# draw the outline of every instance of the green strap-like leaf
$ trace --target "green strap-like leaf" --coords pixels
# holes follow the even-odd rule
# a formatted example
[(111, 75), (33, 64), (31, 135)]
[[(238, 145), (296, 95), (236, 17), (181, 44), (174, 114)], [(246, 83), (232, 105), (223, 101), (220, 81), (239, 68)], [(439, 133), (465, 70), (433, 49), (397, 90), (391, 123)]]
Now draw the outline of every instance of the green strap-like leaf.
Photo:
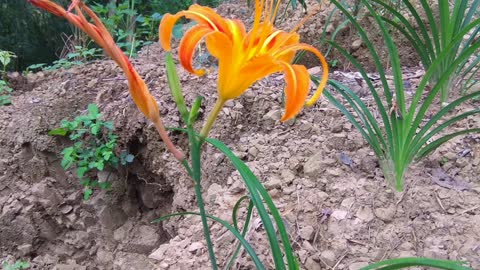
[[(246, 233), (247, 233), (253, 210), (253, 206), (254, 206), (252, 201), (249, 201), (248, 207), (247, 209), (246, 220), (245, 220), (242, 232), (242, 236), (245, 237)], [(239, 231), (238, 227), (237, 216), (238, 209), (240, 208), (241, 203), (245, 200), (249, 199), (249, 196), (242, 196), (237, 202), (234, 207), (233, 209), (232, 216), (234, 227), (235, 227), (237, 231)], [(229, 262), (224, 269), (226, 270), (230, 269), (233, 265), (239, 253), (241, 247), (241, 243), (239, 243), (233, 253)]]
[(426, 142), (432, 137), (439, 132), (450, 125), (470, 115), (478, 113), (478, 110), (474, 110), (455, 117), (446, 121), (438, 127), (425, 136), (424, 136), (428, 131), (432, 127), (439, 122), (442, 117), (455, 108), (466, 101), (473, 99), (480, 96), (480, 92), (476, 92), (465, 96), (461, 97), (454, 101), (449, 104), (443, 108), (430, 119), (420, 130), (413, 138), (413, 140), (409, 143), (407, 152), (408, 151), (410, 155), (409, 159), (413, 158), (413, 157), (422, 146)]
[(418, 160), (423, 158), (429, 154), (440, 146), (444, 143), (453, 138), (458, 136), (467, 134), (472, 133), (480, 133), (480, 128), (474, 128), (472, 129), (468, 129), (449, 134), (438, 139), (432, 142), (424, 147), (418, 152), (417, 157)]
[[(390, 118), (387, 113), (387, 110), (384, 105), (375, 87), (372, 83), (362, 65), (346, 51), (346, 50), (335, 43), (329, 43), (337, 50), (352, 63), (359, 72), (367, 85), (369, 90), (373, 97), (378, 110), (382, 118), (389, 148), (388, 147), (388, 152), (392, 154), (395, 152), (393, 148), (393, 129), (391, 123)], [(381, 136), (381, 133), (379, 129), (375, 129), (377, 136)]]
[(222, 142), (218, 140), (207, 138), (206, 141), (215, 147), (227, 156), (232, 162), (234, 166), (239, 172), (243, 179), (246, 186), (250, 193), (250, 197), (258, 212), (268, 237), (272, 252), (276, 270), (285, 269), (283, 257), (273, 224), (267, 211), (264, 206), (263, 201), (267, 204), (269, 210), (274, 219), (284, 247), (285, 255), (287, 259), (288, 269), (297, 269), (299, 268), (297, 260), (295, 258), (285, 226), (281, 217), (271, 198), (266, 190), (246, 164), (241, 160)]
[[(205, 215), (211, 219), (219, 223), (229, 230), (240, 242), (252, 259), (257, 269), (265, 269), (265, 268), (255, 252), (251, 246), (239, 232), (231, 225), (227, 222), (221, 219), (211, 215)], [(200, 213), (192, 212), (183, 212), (181, 213), (177, 213), (166, 215), (152, 221), (152, 223), (157, 223), (169, 219), (169, 218), (178, 216), (195, 215), (200, 216)]]
[[(375, 152), (382, 153), (383, 156), (383, 150), (389, 149), (384, 139), (381, 131), (375, 119), (361, 99), (352, 91), (347, 87), (338, 82), (333, 80), (329, 80), (329, 84), (333, 86), (341, 94), (354, 110), (362, 122), (368, 133), (368, 137), (367, 134), (362, 134), (369, 144), (373, 147)], [(344, 112), (349, 110), (341, 104), (337, 101), (338, 102), (332, 102), (343, 112)], [(333, 98), (333, 96), (329, 95), (327, 97), (329, 100)], [(359, 125), (357, 126), (352, 122), (357, 128), (364, 129)], [(344, 108), (340, 108), (340, 106)]]
[(415, 266), (421, 266), (434, 267), (439, 269), (450, 270), (474, 270), (465, 266), (463, 266), (464, 262), (453, 261), (424, 258), (398, 258), (396, 259), (391, 259), (375, 263), (365, 267), (364, 267), (359, 270), (389, 270), (400, 269)]

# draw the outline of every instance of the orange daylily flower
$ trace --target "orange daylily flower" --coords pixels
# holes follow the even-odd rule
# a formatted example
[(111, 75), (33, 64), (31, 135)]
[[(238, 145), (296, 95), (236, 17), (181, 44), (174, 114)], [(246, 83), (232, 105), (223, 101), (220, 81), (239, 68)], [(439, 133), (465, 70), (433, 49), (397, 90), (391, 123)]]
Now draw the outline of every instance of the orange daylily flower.
[[(183, 160), (183, 154), (175, 148), (166, 131), (161, 120), (157, 103), (153, 96), (150, 93), (147, 86), (130, 62), (127, 57), (115, 43), (111, 35), (98, 17), (92, 10), (79, 0), (73, 0), (67, 11), (59, 5), (49, 0), (27, 0), (32, 4), (57, 16), (64, 18), (87, 34), (91, 38), (113, 59), (124, 72), (127, 78), (129, 86), (129, 91), (134, 102), (142, 113), (153, 122), (166, 146), (174, 155), (179, 160)], [(92, 19), (93, 23), (88, 21), (83, 12), (84, 12)], [(76, 14), (70, 12), (74, 9)]]
[(192, 5), (188, 10), (179, 12), (173, 15), (165, 14), (159, 27), (160, 42), (165, 51), (171, 51), (170, 42), (173, 28), (177, 20), (183, 16), (198, 23), (186, 32), (180, 43), (179, 50), (180, 63), (189, 72), (200, 76), (204, 74), (205, 70), (195, 70), (192, 65), (192, 60), (196, 46), (204, 39), (209, 53), (218, 59), (219, 64), (218, 95), (221, 102), (236, 98), (246, 91), (253, 83), (273, 73), (284, 72), (286, 84), (285, 91), (286, 97), (285, 112), (281, 120), (286, 121), (297, 115), (304, 105), (308, 95), (310, 86), (310, 79), (306, 66), (291, 64), (297, 50), (305, 50), (314, 53), (320, 60), (323, 70), (321, 83), (310, 99), (306, 103), (307, 107), (313, 105), (320, 96), (328, 78), (328, 66), (322, 54), (313, 46), (299, 42), (300, 37), (295, 31), (298, 27), (289, 33), (275, 28), (273, 22), (279, 6), (280, 1), (274, 6), (272, 0), (256, 0), (254, 21), (253, 28), (247, 33), (244, 24), (237, 20), (223, 18), (210, 8), (197, 5)]

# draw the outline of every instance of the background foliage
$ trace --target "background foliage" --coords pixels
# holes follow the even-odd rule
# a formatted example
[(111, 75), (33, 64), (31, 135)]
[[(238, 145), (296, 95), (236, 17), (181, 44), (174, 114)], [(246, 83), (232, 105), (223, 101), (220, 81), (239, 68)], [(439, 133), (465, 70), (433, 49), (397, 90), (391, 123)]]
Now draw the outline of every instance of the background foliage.
[[(30, 64), (42, 62), (51, 62), (57, 58), (56, 53), (64, 46), (60, 34), (63, 33), (71, 34), (71, 28), (64, 21), (49, 14), (36, 9), (26, 1), (12, 0), (0, 0), (0, 49), (14, 52), (18, 57), (12, 60), (12, 64), (9, 66), (9, 70), (23, 70)], [(70, 1), (62, 0), (57, 3), (65, 4)]]
[[(42, 63), (49, 65), (60, 58), (66, 58), (69, 53), (75, 53), (71, 49), (78, 45), (82, 45), (85, 50), (93, 48), (93, 44), (76, 40), (71, 44), (67, 44), (76, 30), (68, 25), (66, 21), (48, 13), (35, 8), (24, 0), (0, 0), (0, 50), (11, 51), (18, 56), (10, 66), (8, 70), (24, 70), (30, 65)], [(119, 43), (125, 42), (123, 49), (127, 52), (131, 50), (130, 42), (134, 42), (133, 50), (137, 50), (148, 41), (154, 40), (158, 37), (157, 28), (162, 14), (173, 13), (186, 8), (194, 2), (191, 0), (86, 0), (87, 5), (106, 10), (102, 19), (106, 20), (106, 25), (111, 24), (110, 30)], [(210, 6), (217, 6), (221, 0), (200, 0), (195, 3)], [(57, 3), (65, 7), (69, 6), (70, 0), (53, 0)], [(127, 17), (134, 26), (129, 28), (134, 33), (128, 33)], [(126, 40), (135, 36), (134, 40)]]

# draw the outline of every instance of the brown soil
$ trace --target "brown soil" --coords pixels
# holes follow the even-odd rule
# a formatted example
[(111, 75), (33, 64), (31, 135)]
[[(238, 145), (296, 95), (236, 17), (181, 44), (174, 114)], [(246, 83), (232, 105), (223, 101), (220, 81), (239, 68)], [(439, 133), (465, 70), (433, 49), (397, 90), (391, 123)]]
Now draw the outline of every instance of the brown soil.
[[(167, 213), (197, 209), (192, 183), (180, 164), (167, 152), (154, 129), (138, 111), (129, 96), (124, 77), (112, 61), (98, 61), (67, 70), (32, 74), (17, 84), (12, 106), (0, 106), (0, 262), (27, 259), (37, 269), (210, 269), (199, 218), (193, 217), (173, 219), (159, 224), (149, 222)], [(216, 123), (211, 136), (224, 142), (242, 158), (268, 189), (285, 220), (302, 269), (356, 269), (381, 259), (416, 256), (468, 261), (473, 269), (480, 269), (480, 178), (480, 136), (473, 135), (453, 140), (439, 148), (427, 159), (412, 166), (407, 174), (404, 192), (396, 192), (384, 179), (375, 157), (365, 141), (340, 112), (324, 99), (311, 109), (304, 110), (295, 121), (280, 124), (282, 76), (273, 76), (256, 84), (240, 98), (227, 104)], [(65, 118), (70, 119), (84, 111), (91, 101), (98, 104), (105, 118), (115, 123), (115, 131), (120, 137), (119, 150), (127, 150), (135, 155), (134, 163), (126, 167), (109, 170), (108, 177), (113, 183), (112, 190), (95, 193), (89, 201), (83, 201), (81, 187), (73, 173), (61, 170), (60, 151), (69, 141), (46, 135)], [(239, 175), (225, 158), (211, 147), (206, 147), (203, 162), (203, 185), (207, 211), (211, 214), (230, 221), (233, 204), (246, 192)], [(162, 53), (156, 45), (144, 50), (133, 63), (158, 100), (166, 125), (177, 127), (181, 124), (166, 83)], [(180, 70), (181, 83), (188, 103), (198, 95), (204, 96), (204, 110), (209, 112), (215, 100), (215, 73), (197, 79)], [(222, 267), (234, 247), (234, 238), (218, 224), (210, 224), (218, 260)], [(267, 247), (265, 233), (258, 219), (254, 216), (252, 229), (247, 236), (267, 266), (274, 269)], [(183, 134), (171, 133), (174, 142), (186, 151), (188, 142)], [(252, 269), (252, 264), (243, 253), (236, 269)], [(480, 126), (480, 118), (468, 118), (462, 125)], [(336, 79), (349, 83), (345, 76), (336, 74)]]

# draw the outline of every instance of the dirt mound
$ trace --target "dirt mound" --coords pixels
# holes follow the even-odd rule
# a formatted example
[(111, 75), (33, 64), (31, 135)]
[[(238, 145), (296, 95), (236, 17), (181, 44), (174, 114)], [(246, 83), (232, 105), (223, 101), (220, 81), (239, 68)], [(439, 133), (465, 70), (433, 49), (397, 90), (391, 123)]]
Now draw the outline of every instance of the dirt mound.
[[(23, 90), (13, 97), (13, 106), (0, 107), (0, 251), (0, 260), (28, 259), (36, 269), (209, 269), (209, 264), (200, 221), (197, 217), (173, 219), (159, 224), (150, 224), (152, 220), (166, 213), (197, 209), (192, 182), (172, 155), (166, 151), (155, 130), (138, 111), (128, 94), (126, 80), (112, 61), (97, 61), (70, 69), (29, 75), (24, 82)], [(331, 268), (352, 270), (381, 259), (410, 256), (420, 256), (469, 261), (473, 269), (480, 268), (480, 196), (480, 137), (475, 135), (455, 140), (441, 147), (431, 157), (411, 168), (407, 174), (405, 192), (394, 192), (385, 181), (373, 153), (360, 135), (335, 107), (323, 100), (310, 109), (305, 109), (295, 121), (280, 124), (283, 77), (275, 75), (256, 84), (240, 98), (227, 104), (216, 123), (211, 136), (220, 139), (232, 148), (264, 183), (284, 217), (302, 268), (307, 270)], [(114, 132), (120, 136), (119, 148), (135, 155), (134, 164), (100, 173), (97, 177), (108, 177), (114, 184), (110, 191), (96, 192), (89, 201), (83, 202), (81, 186), (73, 174), (64, 172), (60, 166), (60, 151), (69, 141), (47, 135), (48, 131), (59, 126), (60, 120), (81, 114), (91, 102), (98, 104), (106, 119), (114, 122)], [(204, 156), (203, 183), (207, 212), (230, 221), (232, 205), (246, 192), (239, 175), (223, 156), (207, 146)], [(146, 48), (133, 63), (157, 99), (166, 125), (176, 127), (180, 125), (180, 118), (166, 84), (162, 51), (156, 45)], [(199, 123), (203, 122), (204, 113), (212, 108), (216, 94), (215, 73), (198, 79), (180, 70), (180, 76), (187, 102), (192, 102), (199, 94), (205, 98)], [(218, 224), (211, 225), (218, 262), (223, 264), (234, 249), (234, 238)], [(266, 244), (265, 232), (255, 216), (252, 228), (247, 236), (268, 267), (273, 268)], [(185, 150), (187, 141), (183, 134), (172, 132), (173, 141)], [(238, 269), (253, 269), (250, 260), (242, 255), (238, 262)], [(465, 123), (478, 126), (480, 119), (468, 118)]]

